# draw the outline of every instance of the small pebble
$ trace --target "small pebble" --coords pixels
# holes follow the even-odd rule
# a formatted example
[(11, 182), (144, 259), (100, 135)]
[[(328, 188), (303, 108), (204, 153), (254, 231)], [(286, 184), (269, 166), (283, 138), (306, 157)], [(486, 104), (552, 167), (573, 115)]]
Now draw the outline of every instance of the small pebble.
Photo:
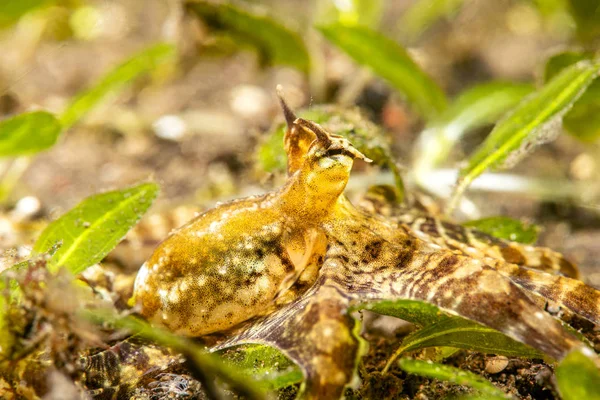
[(32, 217), (40, 211), (41, 207), (41, 203), (37, 197), (31, 196), (27, 196), (22, 198), (16, 203), (15, 207), (12, 211), (12, 216), (15, 220), (19, 221), (23, 221), (28, 219)]
[(509, 362), (507, 357), (503, 356), (495, 356), (487, 359), (485, 365), (485, 372), (491, 374), (495, 374), (500, 372), (504, 370), (507, 366)]

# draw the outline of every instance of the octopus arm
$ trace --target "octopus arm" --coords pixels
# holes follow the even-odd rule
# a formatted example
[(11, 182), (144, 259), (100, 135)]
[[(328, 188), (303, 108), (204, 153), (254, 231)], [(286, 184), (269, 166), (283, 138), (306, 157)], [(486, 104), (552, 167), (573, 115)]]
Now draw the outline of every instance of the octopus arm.
[(356, 371), (362, 342), (353, 332), (356, 322), (347, 312), (349, 304), (348, 298), (342, 295), (336, 286), (329, 284), (325, 279), (320, 279), (302, 296), (295, 301), (284, 306), (274, 313), (251, 323), (224, 342), (213, 349), (217, 350), (246, 343), (258, 343), (270, 345), (277, 348), (300, 366), (305, 378), (298, 399), (337, 399), (342, 396), (344, 388), (348, 383), (357, 380)]
[(494, 268), (522, 288), (551, 301), (587, 319), (596, 325), (600, 325), (600, 291), (597, 290), (581, 281), (521, 267), (511, 264), (496, 262)]
[(559, 322), (535, 304), (523, 290), (508, 278), (480, 260), (468, 258), (449, 251), (414, 251), (409, 255), (401, 253), (399, 263), (394, 266), (386, 266), (370, 267), (355, 269), (353, 274), (343, 273), (344, 265), (339, 259), (330, 259), (328, 269), (332, 280), (344, 287), (343, 291), (358, 301), (375, 300), (413, 299), (431, 303), (446, 311), (477, 322), (497, 330), (516, 340), (529, 345), (559, 360), (572, 350), (584, 346), (579, 340), (564, 330)]
[(548, 248), (533, 246), (498, 238), (478, 230), (449, 222), (430, 216), (408, 212), (404, 212), (396, 217), (401, 223), (400, 227), (405, 226), (409, 232), (414, 232), (416, 236), (425, 241), (436, 244), (449, 249), (456, 250), (467, 256), (476, 257), (489, 257), (499, 260), (553, 274), (559, 274), (575, 279), (579, 278), (579, 272), (576, 266), (566, 259), (563, 255)]

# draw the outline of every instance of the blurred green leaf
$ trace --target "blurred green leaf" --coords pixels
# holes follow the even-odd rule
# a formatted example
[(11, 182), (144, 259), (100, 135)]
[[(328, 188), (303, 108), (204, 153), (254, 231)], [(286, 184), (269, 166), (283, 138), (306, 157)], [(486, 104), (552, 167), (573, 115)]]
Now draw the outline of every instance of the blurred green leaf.
[[(287, 159), (284, 147), (284, 136), (286, 127), (285, 123), (280, 123), (270, 132), (266, 135), (265, 140), (261, 143), (257, 149), (256, 155), (258, 166), (262, 171), (270, 173), (277, 172), (283, 173), (282, 172), (286, 171)], [(298, 114), (304, 118), (304, 112), (300, 111)]]
[(14, 332), (8, 324), (7, 317), (13, 304), (17, 304), (21, 301), (22, 295), (21, 288), (18, 281), (15, 279), (16, 275), (26, 273), (28, 269), (31, 265), (31, 261), (23, 261), (1, 271), (0, 274), (0, 332), (3, 332), (0, 336), (0, 371), (3, 367), (2, 363), (10, 353), (15, 343), (15, 337)]
[(383, 301), (368, 302), (355, 306), (352, 310), (367, 310), (381, 314), (396, 317), (415, 324), (422, 327), (427, 326), (446, 319), (450, 318), (447, 314), (443, 312), (437, 307), (429, 303), (413, 300), (381, 300)]
[(403, 47), (379, 33), (364, 27), (354, 26), (348, 26), (341, 24), (330, 24), (332, 25), (318, 27), (322, 34), (335, 45), (345, 52), (357, 62), (370, 68), (379, 76), (387, 80), (391, 85), (405, 96), (410, 103), (414, 105), (423, 116), (429, 120), (441, 113), (446, 108), (446, 97), (442, 90), (410, 57)]
[(473, 228), (499, 238), (526, 244), (532, 244), (536, 242), (539, 231), (539, 227), (533, 224), (526, 224), (522, 221), (503, 216), (495, 216), (482, 219), (469, 221), (462, 225)]
[(572, 109), (563, 117), (563, 126), (568, 133), (580, 140), (588, 142), (596, 141), (600, 136), (600, 80), (596, 79), (588, 88), (578, 101), (574, 104)]
[(249, 377), (256, 382), (258, 386), (268, 390), (277, 390), (303, 381), (303, 375), (300, 369), (282, 353), (278, 350), (270, 346), (255, 344), (245, 345), (225, 350), (222, 354), (222, 356), (232, 368)]
[(538, 91), (528, 97), (522, 102), (505, 118), (499, 122), (481, 146), (469, 158), (468, 165), (459, 172), (459, 179), (452, 198), (449, 204), (449, 209), (454, 209), (459, 197), (473, 180), (487, 169), (491, 168), (495, 169), (512, 167), (538, 145), (553, 140), (560, 131), (557, 125), (561, 123), (561, 118), (597, 76), (600, 70), (600, 64), (593, 63), (586, 61), (582, 61), (565, 69)]
[(510, 356), (534, 358), (545, 358), (544, 354), (526, 345), (516, 341), (493, 329), (463, 318), (455, 316), (444, 318), (439, 321), (414, 332), (405, 338), (397, 354), (429, 347), (445, 346), (465, 349), (487, 353)]
[[(319, 123), (327, 130), (345, 137), (360, 151), (373, 161), (375, 165), (389, 168), (394, 175), (396, 185), (399, 191), (403, 194), (403, 184), (400, 172), (393, 158), (389, 143), (383, 131), (377, 125), (373, 123), (357, 108), (345, 108), (334, 106), (316, 106), (298, 112), (299, 116)], [(265, 141), (259, 147), (257, 153), (258, 163), (261, 169), (267, 172), (282, 172), (286, 170), (287, 160), (284, 149), (283, 140), (286, 127), (284, 123), (276, 126), (267, 136)]]
[[(8, 305), (7, 298), (9, 298), (9, 294), (7, 288), (9, 286), (8, 279), (0, 275), (0, 332), (2, 332), (2, 335), (0, 335), (0, 360), (5, 357), (2, 355), (8, 354), (14, 343), (14, 337), (8, 331), (6, 317), (8, 310)], [(2, 362), (0, 361), (0, 368), (3, 368)]]
[(2, 0), (0, 3), (0, 28), (5, 27), (17, 21), (21, 16), (42, 6), (52, 3), (52, 0)]
[(75, 123), (81, 119), (92, 109), (98, 105), (110, 95), (116, 93), (124, 88), (128, 84), (141, 75), (153, 70), (159, 65), (164, 63), (175, 55), (175, 49), (171, 44), (160, 43), (144, 50), (136, 54), (109, 72), (94, 86), (75, 96), (60, 117), (60, 120), (65, 130), (69, 128)]
[(418, 0), (409, 7), (402, 16), (398, 25), (404, 36), (409, 40), (414, 40), (438, 20), (444, 18), (450, 18), (456, 14), (462, 6), (465, 0)]
[(264, 399), (264, 391), (251, 380), (219, 359), (216, 355), (208, 353), (205, 349), (191, 340), (177, 335), (159, 327), (152, 326), (147, 322), (132, 316), (120, 317), (114, 311), (105, 309), (95, 309), (91, 310), (83, 310), (80, 316), (97, 324), (110, 324), (120, 329), (126, 329), (139, 336), (166, 346), (183, 355), (190, 364), (194, 366), (193, 370), (198, 370), (207, 377), (210, 383), (215, 377), (219, 377), (232, 389), (237, 393), (248, 399)]
[(457, 368), (452, 366), (440, 364), (429, 361), (415, 360), (406, 358), (399, 360), (399, 364), (402, 369), (409, 373), (430, 378), (451, 382), (458, 385), (467, 386), (478, 391), (485, 396), (486, 399), (505, 399), (509, 398), (506, 394), (496, 387), (490, 382), (481, 376), (474, 373)]
[(308, 72), (310, 62), (308, 52), (300, 36), (266, 15), (257, 13), (244, 9), (239, 6), (226, 3), (218, 3), (200, 0), (190, 0), (186, 4), (188, 10), (202, 19), (212, 28), (234, 36), (237, 43), (248, 43), (257, 49), (263, 63), (290, 65), (304, 72)]
[(64, 266), (73, 274), (78, 274), (90, 266), (102, 260), (122, 239), (131, 227), (135, 225), (150, 206), (158, 194), (160, 188), (154, 183), (144, 183), (127, 189), (99, 194), (89, 197), (46, 227), (35, 244), (33, 250), (38, 253), (45, 253), (58, 243), (62, 244), (47, 263), (51, 271), (56, 271), (59, 267)]
[(380, 20), (384, 10), (385, 0), (353, 0), (346, 2), (333, 2), (337, 7), (339, 11), (339, 21), (346, 24), (357, 24), (367, 26), (376, 26)]
[(582, 60), (589, 60), (593, 57), (592, 53), (570, 50), (556, 54), (547, 59), (544, 69), (543, 77), (545, 84), (566, 68)]
[(426, 128), (420, 135), (415, 150), (415, 169), (430, 169), (446, 159), (454, 144), (460, 140), (467, 132), (495, 122), (510, 109), (514, 107), (528, 94), (534, 90), (533, 85), (507, 82), (491, 82), (475, 86), (462, 92), (443, 113), (440, 117), (430, 122)]
[(315, 11), (313, 15), (313, 22), (318, 25), (327, 24), (338, 22), (348, 25), (360, 25), (374, 27), (378, 25), (384, 12), (385, 0), (352, 0), (350, 1), (322, 1), (315, 7)]
[(591, 400), (600, 400), (600, 371), (592, 359), (584, 354), (580, 351), (573, 351), (565, 357), (556, 369), (556, 376), (559, 391), (563, 400), (578, 400), (582, 399)]
[(600, 6), (597, 0), (568, 0), (569, 9), (577, 25), (577, 31), (579, 40), (585, 43), (590, 42), (593, 44), (598, 44), (600, 40)]
[[(594, 141), (600, 137), (600, 79), (596, 79), (573, 105), (573, 106), (563, 118), (563, 126), (567, 132), (582, 141)], [(580, 51), (567, 51), (550, 57), (546, 63), (544, 77), (545, 81), (549, 80), (565, 68), (583, 60), (590, 60), (594, 57), (592, 53)]]
[(33, 154), (51, 147), (55, 144), (61, 132), (61, 125), (54, 115), (47, 112), (39, 111), (36, 111), (22, 114), (0, 121), (0, 157), (12, 157)]

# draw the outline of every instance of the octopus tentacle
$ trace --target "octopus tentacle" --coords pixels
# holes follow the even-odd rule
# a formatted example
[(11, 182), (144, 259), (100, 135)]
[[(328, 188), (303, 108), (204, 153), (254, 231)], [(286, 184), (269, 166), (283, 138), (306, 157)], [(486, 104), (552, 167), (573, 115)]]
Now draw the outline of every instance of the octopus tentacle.
[[(344, 291), (358, 301), (377, 300), (411, 299), (429, 302), (448, 312), (467, 318), (495, 329), (518, 341), (525, 343), (558, 359), (562, 359), (568, 352), (584, 345), (563, 329), (559, 322), (540, 308), (512, 281), (481, 261), (448, 252), (420, 252), (414, 255), (408, 263), (403, 262), (405, 255), (399, 254), (400, 264), (393, 266), (382, 266), (378, 269), (371, 268), (363, 273), (334, 273), (331, 278), (344, 287)], [(344, 269), (343, 263), (338, 259), (333, 259), (327, 269)]]
[(535, 269), (544, 272), (563, 275), (572, 278), (579, 278), (579, 270), (561, 254), (545, 247), (531, 246), (498, 238), (475, 229), (452, 223), (437, 218), (411, 213), (404, 213), (396, 218), (400, 223), (405, 225), (421, 239), (451, 249), (459, 251), (465, 255), (482, 258), (489, 257), (521, 266)]
[[(378, 300), (411, 299), (429, 302), (445, 310), (496, 329), (512, 338), (532, 346), (558, 359), (562, 358), (572, 349), (584, 345), (564, 330), (560, 323), (534, 303), (523, 289), (482, 260), (465, 256), (456, 251), (442, 248), (436, 244), (428, 243), (399, 230), (388, 231), (386, 222), (355, 212), (345, 202), (341, 207), (337, 217), (327, 228), (331, 244), (321, 273), (342, 286), (345, 293), (357, 300)], [(352, 232), (362, 232), (358, 236)]]
[(579, 278), (579, 272), (576, 266), (559, 253), (548, 248), (533, 246), (498, 238), (476, 229), (447, 221), (437, 217), (433, 210), (428, 210), (424, 205), (421, 209), (404, 207), (400, 204), (393, 189), (384, 185), (378, 185), (370, 188), (366, 195), (362, 199), (360, 205), (373, 213), (377, 213), (388, 220), (397, 222), (399, 227), (427, 242), (436, 244), (442, 247), (458, 251), (464, 255), (481, 258), (488, 257), (549, 273), (558, 274), (577, 279)]
[(581, 281), (537, 271), (510, 264), (499, 262), (495, 262), (493, 267), (505, 276), (509, 278), (519, 286), (554, 302), (587, 319), (597, 325), (600, 325), (600, 291), (597, 290)]
[(301, 297), (272, 314), (252, 323), (215, 348), (217, 350), (241, 344), (258, 343), (271, 345), (279, 349), (301, 367), (305, 377), (304, 382), (301, 388), (299, 398), (308, 399), (333, 399), (340, 398), (346, 384), (354, 379), (360, 351), (359, 339), (352, 334), (356, 321), (346, 312), (350, 302), (336, 287), (321, 278), (312, 288)]

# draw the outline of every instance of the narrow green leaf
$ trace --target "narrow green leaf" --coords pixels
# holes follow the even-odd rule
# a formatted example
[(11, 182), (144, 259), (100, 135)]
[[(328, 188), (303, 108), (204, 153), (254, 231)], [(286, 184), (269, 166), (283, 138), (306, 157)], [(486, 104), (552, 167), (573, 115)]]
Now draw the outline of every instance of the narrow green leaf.
[(0, 121), (0, 157), (12, 157), (33, 154), (51, 147), (56, 143), (61, 131), (61, 126), (57, 119), (51, 113), (40, 111), (36, 111), (18, 115), (14, 117)]
[(498, 123), (488, 137), (475, 153), (469, 158), (468, 165), (460, 171), (459, 180), (452, 199), (450, 208), (456, 204), (458, 198), (470, 183), (478, 176), (489, 168), (507, 168), (513, 166), (536, 146), (554, 139), (559, 131), (558, 126), (562, 117), (596, 77), (600, 70), (600, 64), (593, 63), (586, 61), (582, 61), (564, 70), (536, 93), (527, 98), (504, 119)]
[(471, 227), (499, 238), (526, 244), (532, 244), (536, 242), (539, 231), (539, 227), (533, 224), (527, 224), (522, 221), (503, 216), (495, 216), (482, 219), (469, 221), (463, 224), (464, 226)]
[(268, 390), (277, 390), (294, 384), (301, 383), (303, 379), (303, 375), (300, 369), (282, 353), (278, 350), (270, 346), (255, 344), (250, 345), (244, 345), (225, 350), (221, 355), (233, 368), (256, 381), (257, 385)]
[(400, 347), (388, 362), (386, 370), (397, 356), (406, 352), (431, 347), (450, 347), (510, 356), (534, 358), (547, 358), (544, 354), (526, 345), (516, 341), (495, 330), (466, 319), (456, 316), (451, 316), (443, 312), (437, 307), (429, 303), (412, 300), (386, 300), (362, 303), (353, 306), (352, 311), (365, 309), (382, 314), (396, 317), (414, 323), (422, 328), (405, 337)]
[(556, 369), (556, 375), (559, 391), (563, 400), (578, 400), (582, 399), (591, 400), (600, 400), (600, 371), (592, 359), (584, 354), (580, 351), (574, 351), (569, 353)]
[(379, 33), (364, 27), (354, 26), (346, 26), (342, 24), (333, 24), (331, 25), (318, 27), (322, 34), (331, 42), (345, 52), (357, 62), (370, 68), (379, 76), (387, 80), (393, 87), (406, 96), (407, 100), (416, 107), (421, 114), (428, 120), (440, 114), (446, 108), (446, 97), (442, 90), (410, 57), (403, 47)]
[(440, 364), (427, 361), (408, 359), (399, 359), (399, 364), (402, 369), (409, 373), (449, 382), (459, 385), (467, 386), (478, 391), (486, 396), (487, 399), (508, 399), (507, 395), (483, 377), (471, 372), (447, 365)]
[(175, 49), (172, 45), (164, 43), (159, 43), (136, 54), (129, 59), (112, 70), (107, 74), (93, 87), (75, 96), (60, 117), (60, 121), (66, 130), (82, 118), (93, 108), (99, 104), (111, 94), (115, 93), (122, 89), (133, 80), (143, 74), (153, 70), (159, 65), (172, 58), (175, 54)]
[(200, 0), (192, 0), (187, 3), (187, 10), (201, 18), (211, 27), (216, 30), (221, 30), (235, 37), (236, 42), (248, 43), (257, 49), (264, 63), (289, 65), (307, 73), (309, 67), (309, 57), (308, 52), (300, 36), (266, 15), (253, 12), (239, 6), (225, 3), (218, 3)]
[(600, 80), (596, 79), (588, 88), (584, 94), (577, 101), (569, 112), (563, 117), (563, 126), (568, 133), (580, 140), (586, 142), (596, 141), (600, 136)]
[(469, 160), (469, 165), (461, 171), (461, 179), (469, 182), (488, 168), (509, 167), (518, 162), (532, 146), (546, 142), (554, 136), (552, 132), (548, 132), (552, 127), (552, 123), (558, 121), (596, 77), (600, 71), (600, 64), (593, 64), (585, 60), (566, 69), (553, 79), (539, 91), (522, 103), (505, 119), (498, 124), (483, 144)]
[(23, 15), (40, 7), (51, 3), (51, 0), (4, 0), (0, 2), (0, 28), (5, 27), (17, 21)]
[(443, 18), (450, 18), (458, 12), (463, 4), (465, 0), (418, 0), (411, 5), (402, 16), (398, 25), (404, 36), (409, 40), (414, 40), (437, 21)]
[(577, 31), (579, 40), (585, 43), (597, 44), (600, 36), (600, 8), (597, 0), (567, 0), (571, 14), (576, 22)]
[(544, 354), (526, 345), (516, 341), (493, 329), (459, 317), (448, 317), (414, 332), (404, 339), (401, 346), (401, 352), (411, 351), (429, 347), (445, 346), (465, 349), (482, 352), (502, 355), (533, 358), (546, 358)]
[(415, 324), (422, 327), (427, 326), (451, 317), (439, 310), (439, 308), (429, 303), (413, 300), (403, 300), (386, 300), (364, 303), (354, 306), (352, 310), (369, 310), (381, 314), (396, 317)]
[(583, 60), (591, 60), (594, 54), (587, 52), (570, 50), (555, 54), (548, 58), (544, 67), (544, 72), (543, 79), (546, 84), (548, 82), (566, 68)]
[(58, 243), (62, 243), (59, 249), (53, 254), (48, 263), (49, 269), (54, 270), (62, 266), (68, 268), (71, 273), (78, 274), (90, 266), (102, 260), (122, 239), (131, 227), (135, 225), (150, 206), (158, 194), (160, 188), (154, 183), (144, 183), (127, 189), (103, 193), (89, 197), (55, 221), (48, 225), (42, 233), (33, 248), (36, 253), (45, 253)]
[(232, 389), (245, 398), (254, 399), (264, 399), (264, 391), (244, 375), (224, 363), (215, 355), (209, 353), (193, 341), (174, 334), (164, 329), (152, 326), (145, 321), (131, 316), (121, 317), (111, 310), (99, 309), (82, 311), (82, 317), (95, 323), (102, 324), (109, 323), (120, 329), (127, 329), (142, 337), (170, 348), (182, 354), (193, 365), (204, 374), (210, 377), (216, 376), (222, 379)]
[[(596, 79), (573, 105), (563, 118), (563, 126), (568, 133), (580, 140), (585, 141), (594, 141), (600, 137), (600, 80)], [(551, 56), (546, 63), (544, 78), (546, 82), (564, 69), (582, 60), (590, 60), (594, 57), (592, 53), (577, 51), (568, 51)]]
[[(403, 184), (401, 175), (393, 157), (389, 143), (384, 132), (356, 108), (351, 109), (334, 106), (317, 106), (299, 111), (299, 116), (317, 122), (330, 132), (338, 134), (346, 138), (360, 151), (373, 161), (375, 165), (389, 168), (394, 175), (396, 186), (401, 193), (403, 193)], [(287, 159), (284, 152), (283, 138), (286, 127), (283, 123), (278, 125), (269, 133), (265, 142), (258, 148), (257, 157), (259, 166), (266, 172), (285, 172)]]
[(446, 159), (452, 148), (467, 132), (495, 122), (509, 110), (518, 104), (525, 96), (533, 91), (533, 85), (508, 82), (491, 82), (472, 87), (461, 93), (441, 116), (430, 123), (420, 135), (415, 150), (415, 169), (430, 169)]

